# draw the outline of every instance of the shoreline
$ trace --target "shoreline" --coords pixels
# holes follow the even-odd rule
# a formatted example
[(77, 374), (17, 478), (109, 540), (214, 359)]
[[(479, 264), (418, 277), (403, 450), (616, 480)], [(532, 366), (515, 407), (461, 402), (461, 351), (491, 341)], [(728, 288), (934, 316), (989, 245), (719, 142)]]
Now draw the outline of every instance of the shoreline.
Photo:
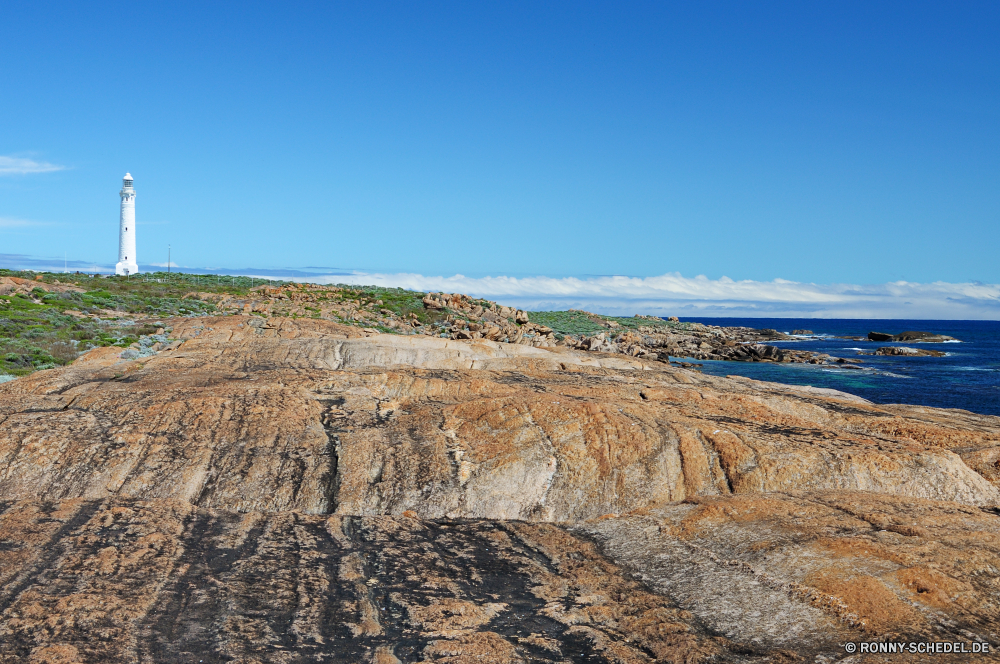
[[(136, 334), (65, 339), (62, 362), (55, 357), (47, 364), (34, 360), (10, 375), (27, 375), (31, 370), (71, 362), (75, 349), (106, 345), (133, 347), (152, 331), (146, 328), (171, 315), (213, 315), (218, 314), (323, 319), (364, 329), (365, 333), (417, 334), (469, 341), (480, 339), (544, 348), (557, 346), (592, 352), (605, 352), (667, 363), (676, 360), (796, 363), (850, 368), (863, 364), (865, 360), (774, 346), (774, 342), (793, 342), (813, 339), (811, 330), (797, 329), (787, 334), (774, 329), (715, 325), (649, 316), (613, 317), (580, 310), (530, 312), (462, 294), (429, 293), (374, 287), (288, 283), (257, 285), (245, 278), (213, 283), (197, 275), (171, 274), (164, 279), (152, 274), (135, 280), (66, 274), (38, 274), (31, 280), (0, 273), (0, 315), (33, 307), (43, 309), (57, 337), (65, 327), (75, 329), (85, 326), (129, 328)], [(120, 292), (165, 291), (171, 296), (171, 307), (152, 312), (148, 304), (118, 303), (122, 298), (100, 298), (110, 286)], [(910, 331), (896, 336), (871, 331), (868, 340), (917, 343), (958, 341), (950, 337)], [(939, 355), (935, 352), (882, 347), (873, 352), (884, 355)], [(864, 337), (843, 337), (861, 342)], [(86, 306), (98, 300), (103, 306)]]

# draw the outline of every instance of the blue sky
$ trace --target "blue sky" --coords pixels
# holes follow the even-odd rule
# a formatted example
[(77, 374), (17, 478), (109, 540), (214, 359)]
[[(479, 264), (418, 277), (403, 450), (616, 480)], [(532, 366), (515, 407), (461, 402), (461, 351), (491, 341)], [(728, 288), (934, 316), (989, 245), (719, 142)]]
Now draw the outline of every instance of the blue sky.
[(139, 263), (164, 262), (169, 242), (176, 264), (193, 267), (340, 267), (368, 273), (485, 277), (652, 277), (674, 273), (693, 278), (845, 284), (1000, 282), (1000, 121), (1000, 5), (993, 3), (486, 3), (176, 3), (159, 6), (5, 2), (0, 39), (0, 253), (62, 257), (113, 265), (117, 252), (118, 190), (125, 170), (136, 177)]

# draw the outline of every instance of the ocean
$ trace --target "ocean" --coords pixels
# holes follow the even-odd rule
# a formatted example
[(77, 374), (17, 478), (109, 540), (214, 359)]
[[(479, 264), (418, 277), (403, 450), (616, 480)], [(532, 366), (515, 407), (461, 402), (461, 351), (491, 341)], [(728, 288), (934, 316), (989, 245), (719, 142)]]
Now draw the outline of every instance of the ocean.
[[(977, 413), (1000, 416), (1000, 321), (943, 321), (921, 320), (752, 318), (681, 318), (682, 321), (721, 326), (744, 326), (756, 328), (769, 328), (788, 333), (798, 329), (810, 330), (820, 338), (768, 343), (776, 346), (829, 354), (836, 357), (864, 359), (861, 370), (815, 365), (686, 360), (702, 364), (701, 371), (711, 375), (737, 375), (759, 380), (837, 389), (880, 404), (897, 403), (962, 409)], [(894, 334), (910, 330), (931, 332), (955, 337), (960, 342), (936, 343), (900, 343), (857, 341), (835, 338), (845, 336), (866, 336), (869, 330)], [(876, 347), (892, 345), (917, 347), (947, 352), (944, 357), (860, 356), (858, 350), (873, 351)]]

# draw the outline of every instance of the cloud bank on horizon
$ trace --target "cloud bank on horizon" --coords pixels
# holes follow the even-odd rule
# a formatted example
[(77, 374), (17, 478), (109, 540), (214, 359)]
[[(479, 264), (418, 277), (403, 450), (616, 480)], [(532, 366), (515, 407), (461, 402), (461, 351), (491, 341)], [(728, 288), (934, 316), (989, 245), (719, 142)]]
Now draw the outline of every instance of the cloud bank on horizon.
[(652, 277), (607, 276), (590, 278), (506, 277), (425, 276), (418, 274), (384, 274), (358, 272), (348, 275), (334, 275), (300, 280), (313, 282), (396, 287), (422, 291), (462, 293), (504, 302), (531, 310), (583, 309), (609, 315), (630, 316), (636, 314), (689, 317), (789, 317), (930, 319), (977, 319), (1000, 320), (1000, 284), (934, 282), (925, 284), (900, 281), (874, 285), (837, 284), (819, 285), (778, 279), (771, 281), (734, 280), (726, 277), (713, 280), (703, 276), (688, 278), (676, 273)]
[[(171, 262), (171, 267), (185, 273), (228, 275), (329, 284), (375, 285), (429, 292), (465, 293), (536, 311), (576, 308), (609, 315), (631, 316), (637, 314), (688, 317), (757, 317), (1000, 320), (1000, 284), (936, 282), (932, 283), (896, 282), (872, 285), (803, 283), (780, 279), (772, 281), (736, 280), (725, 277), (713, 280), (703, 276), (690, 278), (674, 273), (650, 277), (607, 276), (587, 278), (519, 277), (502, 276), (470, 277), (459, 274), (450, 277), (403, 273), (379, 273), (351, 270), (331, 273), (332, 268), (195, 268)], [(0, 254), (0, 267), (17, 270), (113, 272), (113, 265), (15, 254)], [(142, 263), (141, 271), (164, 269), (167, 263)]]

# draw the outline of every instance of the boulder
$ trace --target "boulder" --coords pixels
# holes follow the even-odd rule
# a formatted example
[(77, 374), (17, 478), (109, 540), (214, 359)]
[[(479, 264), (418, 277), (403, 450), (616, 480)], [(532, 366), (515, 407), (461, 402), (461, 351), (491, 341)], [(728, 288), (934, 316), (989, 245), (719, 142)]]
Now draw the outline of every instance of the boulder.
[(426, 308), (431, 309), (442, 309), (446, 306), (444, 302), (430, 295), (423, 297), (422, 301)]
[(502, 332), (501, 328), (493, 325), (487, 325), (483, 333), (484, 338), (488, 339), (492, 341), (498, 341), (504, 336)]
[(796, 335), (810, 335), (814, 334), (812, 330), (804, 329), (795, 329), (797, 330), (792, 330), (791, 334)]
[(784, 358), (784, 354), (782, 350), (777, 347), (768, 345), (760, 345), (753, 348), (757, 352), (760, 359), (774, 361), (782, 361)]
[(755, 331), (757, 336), (765, 338), (777, 339), (781, 339), (786, 337), (786, 335), (773, 329), (760, 329)]
[(895, 335), (877, 332), (869, 332), (868, 339), (872, 341), (888, 341), (903, 342), (914, 341), (930, 343), (939, 343), (947, 341), (954, 341), (955, 338), (947, 335), (918, 331), (905, 331)]
[(944, 352), (938, 351), (920, 349), (909, 347), (903, 347), (880, 347), (874, 351), (874, 355), (887, 356), (923, 356), (940, 357), (946, 355)]
[(926, 332), (918, 331), (906, 331), (894, 336), (892, 340), (901, 342), (914, 341), (938, 343), (955, 339), (949, 336)]
[(893, 336), (894, 340), (899, 341), (908, 341), (919, 340), (935, 336), (937, 336), (929, 332), (917, 331), (905, 331), (899, 334)]

